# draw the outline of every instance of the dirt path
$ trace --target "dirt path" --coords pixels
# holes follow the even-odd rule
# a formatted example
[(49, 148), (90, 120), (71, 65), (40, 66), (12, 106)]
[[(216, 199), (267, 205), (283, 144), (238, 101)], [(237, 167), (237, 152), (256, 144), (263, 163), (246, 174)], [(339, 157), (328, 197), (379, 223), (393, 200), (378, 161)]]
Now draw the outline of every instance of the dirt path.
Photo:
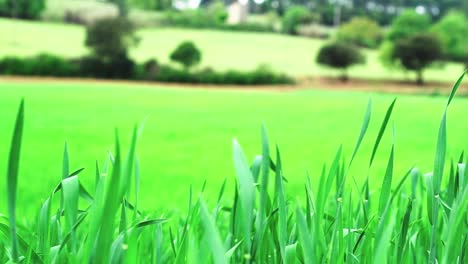
[[(9, 83), (47, 83), (74, 84), (78, 83), (89, 84), (132, 85), (159, 87), (168, 87), (192, 89), (214, 89), (235, 90), (265, 90), (283, 92), (299, 90), (317, 89), (328, 90), (336, 90), (368, 92), (394, 93), (411, 94), (445, 94), (449, 93), (452, 87), (453, 83), (436, 82), (429, 82), (422, 86), (409, 82), (390, 80), (376, 80), (352, 79), (345, 83), (336, 79), (323, 77), (305, 78), (300, 78), (296, 84), (290, 85), (224, 85), (202, 84), (169, 83), (142, 81), (112, 80), (76, 78), (35, 77), (7, 76), (0, 76), (0, 82)], [(459, 88), (459, 93), (468, 95), (468, 85), (466, 82)]]

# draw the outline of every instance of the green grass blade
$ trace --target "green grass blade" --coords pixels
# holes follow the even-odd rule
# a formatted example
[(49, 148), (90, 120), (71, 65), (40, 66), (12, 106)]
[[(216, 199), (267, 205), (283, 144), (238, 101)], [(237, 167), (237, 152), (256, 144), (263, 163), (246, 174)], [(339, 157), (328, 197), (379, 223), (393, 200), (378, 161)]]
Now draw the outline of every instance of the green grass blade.
[(390, 199), (392, 180), (393, 176), (394, 158), (394, 146), (392, 145), (390, 156), (388, 162), (386, 171), (381, 187), (381, 191), (379, 201), (379, 214), (381, 217)]
[(226, 251), (221, 240), (218, 229), (209, 212), (204, 201), (200, 196), (200, 212), (203, 225), (205, 229), (205, 235), (207, 238), (208, 243), (210, 247), (214, 262), (217, 264), (228, 263), (226, 255), (225, 256)]
[(16, 122), (12, 139), (9, 157), (7, 173), (7, 184), (8, 204), (9, 220), (10, 224), (11, 246), (11, 257), (13, 262), (15, 263), (19, 262), (19, 258), (20, 256), (18, 248), (18, 243), (16, 225), (16, 199), (17, 185), (19, 169), (20, 153), (23, 130), (24, 118), (24, 100), (21, 101), (17, 115)]
[(372, 100), (373, 99), (369, 98), (365, 114), (360, 133), (357, 141), (355, 145), (351, 159), (349, 163), (348, 167), (351, 166), (352, 162), (353, 162), (356, 155), (366, 134), (370, 121), (371, 116), (372, 104)]
[(375, 142), (374, 145), (371, 156), (369, 164), (369, 166), (371, 166), (373, 162), (379, 145), (387, 126), (388, 122), (390, 118), (395, 104), (397, 99), (395, 98), (392, 102), (388, 108), (385, 116), (381, 126)]
[(468, 69), (466, 69), (461, 75), (456, 82), (453, 87), (449, 96), (447, 104), (447, 108), (450, 105), (457, 91), (463, 80), (465, 75), (468, 74)]
[(317, 263), (316, 258), (316, 254), (314, 245), (311, 243), (314, 241), (307, 227), (306, 219), (299, 205), (298, 205), (296, 209), (297, 230), (298, 230), (299, 241), (301, 245), (303, 255), (304, 259), (304, 263), (311, 263), (309, 264)]

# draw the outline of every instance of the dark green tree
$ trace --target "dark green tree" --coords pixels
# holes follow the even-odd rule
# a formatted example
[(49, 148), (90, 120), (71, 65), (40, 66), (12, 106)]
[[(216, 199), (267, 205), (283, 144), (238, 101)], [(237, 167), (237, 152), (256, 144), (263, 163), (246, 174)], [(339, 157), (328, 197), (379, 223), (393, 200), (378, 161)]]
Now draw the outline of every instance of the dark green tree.
[(348, 76), (347, 71), (350, 66), (357, 64), (361, 64), (365, 62), (365, 59), (358, 48), (352, 45), (346, 43), (340, 42), (336, 42), (334, 43), (326, 44), (320, 49), (316, 58), (316, 62), (323, 65), (341, 70), (341, 78), (344, 82), (348, 80)]
[(171, 53), (170, 58), (172, 61), (177, 62), (183, 65), (187, 70), (191, 67), (201, 62), (201, 54), (200, 50), (196, 47), (194, 43), (190, 41), (185, 41), (178, 45), (175, 50)]
[(417, 76), (417, 83), (421, 85), (424, 83), (423, 76), (423, 70), (435, 61), (441, 58), (442, 54), (442, 46), (439, 40), (435, 35), (426, 33), (418, 33), (407, 38), (401, 39), (395, 42), (393, 56), (405, 69), (416, 72)]

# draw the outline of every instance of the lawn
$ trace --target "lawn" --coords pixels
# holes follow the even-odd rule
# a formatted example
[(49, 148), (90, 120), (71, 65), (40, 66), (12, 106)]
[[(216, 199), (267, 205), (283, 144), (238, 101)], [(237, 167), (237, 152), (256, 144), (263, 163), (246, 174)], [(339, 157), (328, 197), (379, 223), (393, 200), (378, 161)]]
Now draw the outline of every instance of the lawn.
[[(102, 164), (108, 150), (113, 150), (114, 128), (118, 126), (122, 141), (128, 142), (132, 125), (146, 118), (144, 132), (138, 145), (138, 153), (141, 165), (141, 195), (142, 209), (183, 209), (187, 201), (189, 186), (199, 189), (205, 179), (207, 197), (213, 199), (224, 179), (228, 180), (229, 191), (234, 187), (234, 174), (231, 151), (231, 139), (237, 137), (251, 161), (260, 151), (260, 126), (263, 120), (267, 127), (272, 145), (276, 143), (280, 146), (284, 163), (288, 193), (302, 196), (307, 170), (315, 184), (323, 162), (330, 161), (340, 143), (344, 143), (344, 149), (348, 158), (358, 135), (369, 94), (310, 90), (284, 92), (172, 88), (141, 85), (99, 83), (8, 83), (0, 78), (0, 161), (6, 161), (15, 113), (21, 97), (26, 98), (26, 120), (19, 182), (18, 209), (20, 216), (31, 215), (42, 200), (58, 182), (61, 176), (61, 160), (64, 142), (68, 141), (71, 160), (71, 169), (86, 168), (80, 177), (91, 190), (93, 185), (95, 160)], [(446, 102), (446, 97), (413, 96), (403, 95), (398, 98), (393, 118), (396, 131), (396, 178), (400, 177), (411, 165), (416, 164), (424, 171), (432, 170), (428, 164), (433, 164), (436, 136), (441, 115)], [(448, 117), (449, 157), (458, 156), (461, 150), (468, 150), (468, 144), (466, 140), (468, 98), (456, 98)], [(354, 177), (361, 180), (366, 174), (370, 150), (387, 107), (394, 97), (389, 95), (373, 95), (373, 112), (369, 133), (365, 140), (361, 154), (351, 172)], [(377, 156), (377, 162), (371, 172), (371, 183), (381, 183), (381, 179), (372, 180), (372, 175), (382, 175), (390, 149), (391, 134), (387, 133)], [(0, 211), (6, 213), (6, 202), (1, 200)], [(6, 172), (6, 162), (1, 162), (0, 172)], [(5, 182), (1, 180), (0, 189), (5, 190)]]
[[(238, 69), (243, 70), (252, 69), (261, 64), (268, 64), (274, 69), (295, 76), (337, 75), (334, 71), (318, 66), (314, 61), (315, 54), (324, 41), (320, 40), (266, 33), (230, 32), (207, 30), (179, 29), (170, 28), (150, 28), (141, 30), (137, 33), (141, 40), (139, 46), (131, 51), (131, 55), (140, 62), (154, 57), (163, 62), (167, 62), (170, 52), (181, 42), (185, 40), (192, 40), (202, 49), (202, 67), (211, 67), (215, 69)], [(15, 55), (25, 56), (45, 52), (57, 54), (69, 57), (76, 57), (87, 53), (84, 43), (85, 32), (82, 26), (8, 20), (0, 18), (0, 56)], [(367, 59), (366, 64), (354, 67), (350, 73), (352, 77), (359, 77), (379, 79), (404, 79), (412, 77), (397, 70), (387, 70), (379, 63), (377, 51), (365, 51)], [(448, 64), (441, 68), (431, 69), (426, 72), (426, 79), (433, 80), (454, 81), (462, 70), (463, 66), (458, 64)]]

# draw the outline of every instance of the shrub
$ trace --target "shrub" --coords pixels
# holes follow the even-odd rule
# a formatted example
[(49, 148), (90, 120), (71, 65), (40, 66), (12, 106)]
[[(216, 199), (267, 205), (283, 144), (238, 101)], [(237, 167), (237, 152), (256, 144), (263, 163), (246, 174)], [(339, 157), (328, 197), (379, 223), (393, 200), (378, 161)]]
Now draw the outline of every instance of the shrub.
[(179, 63), (185, 67), (187, 69), (201, 62), (201, 53), (194, 43), (189, 41), (185, 41), (178, 45), (174, 51), (170, 54), (170, 59), (175, 62)]
[(86, 77), (102, 78), (111, 79), (133, 79), (135, 75), (135, 65), (134, 61), (129, 58), (125, 55), (121, 55), (110, 58), (102, 58), (95, 56), (88, 56), (83, 58), (79, 60), (80, 64), (80, 72), (81, 76)]
[(297, 30), (299, 25), (304, 24), (308, 24), (314, 22), (315, 20), (314, 16), (311, 13), (307, 8), (300, 6), (294, 6), (289, 8), (288, 8), (282, 19), (282, 31), (288, 34), (297, 34), (298, 32)]
[(436, 33), (440, 40), (443, 46), (443, 50), (445, 59), (464, 63), (468, 68), (468, 21), (467, 16), (460, 12), (451, 12), (446, 15), (438, 22), (433, 27), (432, 31)]
[(0, 60), (0, 73), (6, 75), (16, 75), (39, 76), (71, 77), (79, 75), (79, 65), (76, 64), (57, 56), (46, 54), (42, 54), (32, 57), (25, 58), (7, 57)]
[(440, 59), (442, 54), (442, 46), (438, 38), (432, 34), (424, 33), (420, 33), (407, 38), (396, 41), (393, 55), (394, 59), (398, 60), (403, 67), (408, 70), (415, 71), (417, 74), (417, 84), (423, 84), (423, 70), (436, 60)]
[(352, 45), (340, 42), (334, 42), (336, 43), (326, 44), (320, 49), (316, 58), (317, 63), (331, 67), (341, 69), (342, 73), (341, 77), (344, 82), (348, 79), (347, 72), (348, 67), (357, 64), (364, 63), (365, 60), (359, 49)]
[(40, 16), (42, 11), (46, 8), (46, 0), (0, 0), (0, 16), (9, 17), (15, 17), (23, 19), (36, 19)]
[(195, 72), (184, 69), (179, 69), (173, 68), (167, 65), (161, 65), (159, 71), (154, 80), (165, 82), (189, 83), (198, 84), (223, 84), (246, 85), (277, 84), (289, 84), (295, 82), (291, 78), (285, 75), (276, 73), (269, 68), (264, 66), (260, 66), (256, 69), (254, 71), (246, 72), (234, 70), (230, 70), (225, 72), (217, 72), (211, 69), (203, 69)]
[(382, 31), (377, 23), (367, 18), (359, 17), (355, 17), (350, 21), (342, 25), (339, 29), (336, 36), (339, 41), (347, 42), (361, 47), (372, 48), (377, 48), (381, 42), (383, 37)]

